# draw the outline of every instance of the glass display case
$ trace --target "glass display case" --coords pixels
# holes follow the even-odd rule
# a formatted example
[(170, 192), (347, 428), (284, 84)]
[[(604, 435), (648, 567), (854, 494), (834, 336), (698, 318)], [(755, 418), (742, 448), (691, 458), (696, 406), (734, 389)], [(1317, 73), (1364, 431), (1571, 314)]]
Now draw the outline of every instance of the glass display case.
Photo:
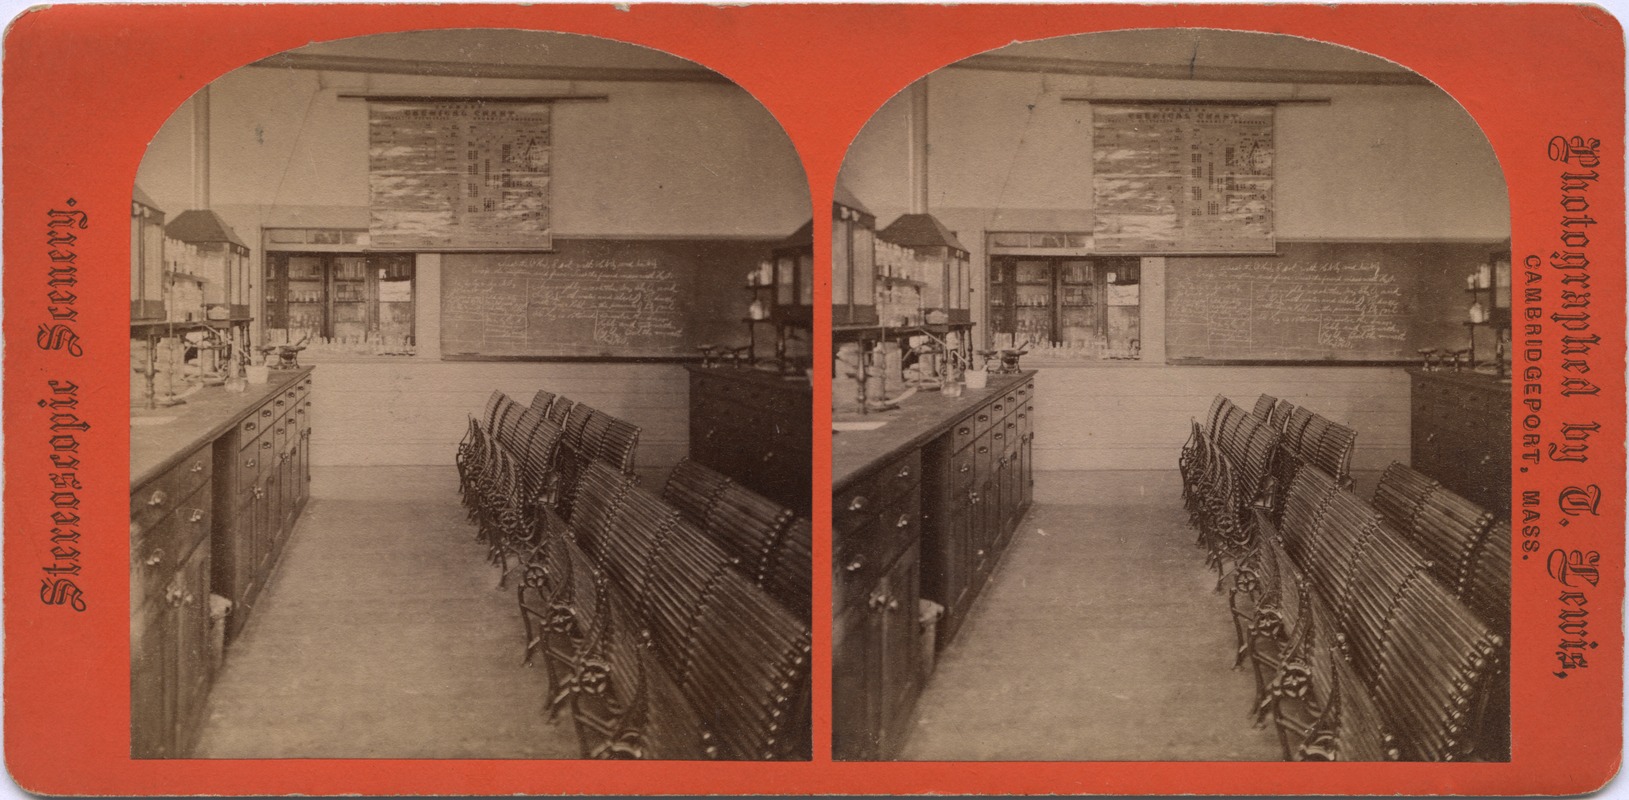
[(1065, 351), (1072, 357), (1091, 359), (1128, 359), (1140, 356), (1140, 259), (1133, 257), (1102, 258), (994, 256), (990, 262), (988, 318), (992, 346)]
[(165, 213), (138, 187), (134, 187), (131, 206), (131, 321), (163, 320), (166, 316), (164, 297), (165, 282), (164, 239)]
[(375, 345), (388, 348), (411, 346), (414, 330), (413, 255), (407, 254), (311, 253), (273, 251), (266, 254), (264, 303), (265, 335), (268, 344), (290, 344), (304, 342), (314, 346), (331, 343)]
[(874, 240), (875, 234), (875, 217), (840, 183), (835, 193), (832, 210), (832, 277), (833, 325), (868, 325), (877, 323), (875, 301), (876, 279)]
[[(968, 322), (971, 318), (969, 250), (957, 239), (956, 235), (930, 214), (904, 214), (876, 235), (880, 241), (910, 250), (915, 258), (905, 260), (909, 274), (902, 278), (919, 283), (924, 313), (940, 310), (946, 313), (946, 321), (954, 323)], [(896, 282), (886, 277), (882, 281), (886, 285)]]
[(202, 283), (204, 312), (210, 320), (247, 320), (249, 316), (250, 279), (249, 248), (219, 215), (210, 210), (187, 210), (165, 225), (165, 235), (182, 245), (175, 254), (166, 253), (172, 271)]

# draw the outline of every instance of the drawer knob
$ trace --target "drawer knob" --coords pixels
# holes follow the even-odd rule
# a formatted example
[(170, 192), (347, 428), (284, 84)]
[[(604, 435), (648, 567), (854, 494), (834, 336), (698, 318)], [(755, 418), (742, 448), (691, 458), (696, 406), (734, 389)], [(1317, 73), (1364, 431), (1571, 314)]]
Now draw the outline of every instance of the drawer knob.
[(774, 451), (766, 451), (761, 457), (761, 461), (764, 463), (768, 463), (774, 459), (775, 455)]
[(260, 444), (262, 448), (269, 448), (273, 446), (271, 441), (264, 441)]
[(901, 514), (896, 523), (896, 528), (903, 529), (909, 526), (910, 522), (910, 516), (907, 512), (906, 514)]
[(194, 474), (202, 472), (204, 468), (204, 463), (200, 461), (195, 463), (189, 471)]
[(989, 452), (988, 446), (980, 445), (977, 450), (979, 454), (984, 454)]
[(902, 479), (908, 478), (911, 474), (911, 468), (907, 465), (898, 470), (897, 478)]
[(271, 417), (273, 413), (273, 409), (267, 408), (262, 409), (261, 414), (262, 417)]
[(1004, 436), (1004, 432), (997, 432), (992, 434), (992, 438), (998, 440), (1002, 439)]
[(854, 573), (860, 571), (864, 566), (864, 557), (856, 555), (849, 563), (844, 566), (845, 572)]
[(982, 413), (978, 415), (978, 420), (981, 422), (988, 421), (990, 417), (988, 414)]
[(970, 503), (975, 505), (980, 503), (981, 501), (979, 493), (976, 491), (969, 491), (969, 497)]
[(143, 562), (146, 566), (152, 567), (158, 565), (163, 561), (164, 550), (161, 548), (153, 551)]
[(244, 425), (246, 431), (254, 431), (257, 427), (257, 423), (250, 421)]
[(966, 435), (970, 434), (970, 427), (966, 426), (963, 426), (958, 429), (958, 435)]
[(966, 473), (970, 471), (971, 465), (964, 462), (959, 468), (959, 473)]
[(160, 489), (153, 492), (146, 504), (151, 507), (155, 507), (163, 505), (167, 499), (166, 493)]
[(252, 489), (254, 499), (263, 499), (265, 495), (264, 491), (262, 487), (257, 486)]
[(858, 512), (864, 509), (867, 503), (867, 498), (863, 496), (855, 496), (849, 503), (847, 507), (848, 511), (853, 512)]
[(280, 407), (285, 404), (285, 400), (279, 399), (274, 402), (275, 406)]
[(257, 466), (257, 459), (251, 458), (245, 462), (245, 468), (253, 468)]
[(202, 520), (204, 516), (204, 512), (200, 509), (193, 509), (189, 517), (189, 522), (196, 523)]
[(985, 554), (985, 550), (979, 548), (976, 552), (976, 556), (983, 557)]

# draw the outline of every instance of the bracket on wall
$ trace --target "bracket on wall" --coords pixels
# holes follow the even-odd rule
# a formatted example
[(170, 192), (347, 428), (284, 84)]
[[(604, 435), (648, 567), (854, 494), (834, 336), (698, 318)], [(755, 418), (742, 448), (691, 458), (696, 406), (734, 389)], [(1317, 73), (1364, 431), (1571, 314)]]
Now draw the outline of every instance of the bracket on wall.
[(1292, 98), (1220, 99), (1191, 99), (1177, 98), (1173, 99), (1100, 97), (1090, 96), (1066, 96), (1061, 98), (1062, 102), (1069, 103), (1073, 102), (1121, 105), (1192, 105), (1239, 106), (1289, 105), (1293, 104), (1308, 105), (1330, 105), (1333, 98), (1325, 97)]
[(601, 102), (610, 100), (608, 95), (574, 95), (492, 96), (453, 96), (350, 94), (337, 94), (339, 100), (360, 100), (397, 103), (466, 102), (529, 104), (574, 101)]

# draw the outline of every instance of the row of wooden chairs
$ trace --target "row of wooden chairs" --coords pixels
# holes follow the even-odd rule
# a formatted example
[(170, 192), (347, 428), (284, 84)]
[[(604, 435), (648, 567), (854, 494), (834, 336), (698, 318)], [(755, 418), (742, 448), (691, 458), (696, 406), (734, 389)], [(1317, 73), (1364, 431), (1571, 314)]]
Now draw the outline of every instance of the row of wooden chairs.
[(1279, 487), (1289, 487), (1297, 471), (1303, 464), (1313, 464), (1336, 478), (1344, 486), (1351, 485), (1351, 459), (1355, 448), (1356, 431), (1348, 426), (1335, 422), (1305, 407), (1263, 393), (1257, 400), (1251, 414), (1263, 420), (1279, 434), (1279, 452), (1275, 459), (1275, 481)]
[(480, 536), (522, 574), (517, 590), (527, 665), (541, 656), (548, 671), (548, 709), (554, 717), (569, 708), (586, 756), (603, 758), (730, 759), (808, 758), (809, 628), (737, 571), (727, 554), (669, 504), (638, 486), (631, 472), (632, 459), (616, 447), (617, 426), (596, 424), (567, 399), (542, 394), (518, 414), (495, 395), (458, 450), (461, 485)]
[(1243, 410), (1224, 397), (1218, 396), (1203, 425), (1195, 421), (1179, 460), (1185, 506), (1199, 534), (1198, 543), (1207, 551), (1207, 563), (1218, 572), (1219, 583), (1225, 579), (1230, 565), (1237, 565), (1253, 548), (1257, 527), (1252, 508), (1272, 502), (1272, 464), (1276, 453), (1278, 434), (1262, 419)]
[[(1508, 525), (1501, 536), (1491, 524), (1471, 531), (1442, 531), (1446, 518), (1492, 523), (1399, 469), (1389, 471), (1383, 491), (1392, 510), (1404, 509), (1417, 530), (1406, 533), (1386, 512), (1349, 492), (1350, 481), (1334, 477), (1323, 465), (1343, 466), (1348, 460), (1324, 458), (1353, 439), (1340, 447), (1304, 450), (1282, 497), (1275, 498), (1273, 479), (1249, 507), (1251, 536), (1238, 540), (1228, 555), (1236, 564), (1228, 590), (1239, 643), (1238, 664), (1254, 667), (1257, 678), (1256, 718), (1276, 724), (1289, 758), (1301, 760), (1401, 760), (1440, 761), (1507, 757), (1506, 628), (1486, 621), (1472, 602), (1485, 602), (1501, 591), (1508, 621)], [(1242, 468), (1253, 431), (1235, 420), (1242, 412), (1224, 397), (1217, 397), (1203, 423), (1195, 422), (1181, 458), (1185, 504), (1204, 542), (1218, 506), (1206, 499)], [(1249, 415), (1270, 432), (1281, 431), (1275, 421), (1292, 427), (1301, 443), (1327, 441), (1334, 424), (1291, 423), (1313, 415), (1264, 396)], [(1300, 445), (1274, 446), (1269, 469), (1288, 453)], [(1438, 553), (1457, 555), (1456, 562), (1442, 567), (1433, 557)], [(1415, 544), (1416, 535), (1442, 540), (1423, 550)], [(1486, 588), (1473, 589), (1485, 574)]]
[(805, 621), (810, 620), (811, 600), (812, 527), (808, 518), (796, 518), (793, 512), (736, 483), (733, 479), (688, 457), (676, 465), (664, 487), (662, 497), (681, 513), (686, 521), (705, 531), (732, 559), (740, 571), (780, 601), (788, 609)]

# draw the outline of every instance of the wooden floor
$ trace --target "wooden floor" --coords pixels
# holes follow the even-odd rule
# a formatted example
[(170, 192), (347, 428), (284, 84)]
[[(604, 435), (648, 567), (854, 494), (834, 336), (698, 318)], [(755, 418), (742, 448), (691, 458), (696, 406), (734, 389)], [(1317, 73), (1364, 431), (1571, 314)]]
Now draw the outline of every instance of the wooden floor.
[(577, 741), (569, 716), (555, 725), (545, 719), (545, 670), (521, 667), (522, 637), (513, 590), (495, 590), (497, 571), (489, 567), (458, 502), (455, 471), (451, 467), (331, 468), (313, 469), (313, 496), (248, 626), (228, 651), (209, 702), (197, 756), (205, 758), (485, 758), (546, 759), (579, 757)]
[(954, 643), (940, 654), (938, 666), (918, 706), (918, 719), (901, 757), (911, 760), (989, 760), (1178, 761), (1279, 760), (1282, 752), (1275, 732), (1253, 726), (1254, 679), (1248, 671), (1232, 669), (1235, 641), (1225, 595), (1215, 593), (1215, 574), (1207, 571), (1182, 507), (1177, 472), (1039, 472), (1035, 504)]

